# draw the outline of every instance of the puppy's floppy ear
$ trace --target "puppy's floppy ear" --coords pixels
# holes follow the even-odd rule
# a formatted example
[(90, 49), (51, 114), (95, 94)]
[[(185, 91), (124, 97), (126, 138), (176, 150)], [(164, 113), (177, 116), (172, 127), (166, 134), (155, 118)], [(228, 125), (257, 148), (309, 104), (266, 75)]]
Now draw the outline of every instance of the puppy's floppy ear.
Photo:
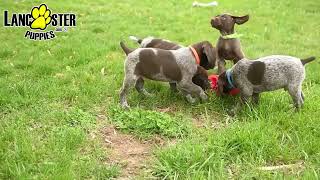
[(212, 45), (210, 42), (206, 41), (203, 44), (202, 49), (203, 47), (203, 51), (207, 57), (208, 62), (208, 66), (205, 67), (205, 69), (213, 69), (215, 67), (216, 63), (216, 50)]
[(244, 15), (246, 16), (231, 16), (235, 21), (236, 24), (240, 25), (248, 21), (249, 19), (249, 15)]

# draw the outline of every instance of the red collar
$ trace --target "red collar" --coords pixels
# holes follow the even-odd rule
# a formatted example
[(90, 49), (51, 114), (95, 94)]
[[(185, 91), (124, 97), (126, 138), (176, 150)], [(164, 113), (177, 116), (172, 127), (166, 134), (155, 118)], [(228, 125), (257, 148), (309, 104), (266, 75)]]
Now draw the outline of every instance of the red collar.
[(191, 50), (194, 57), (195, 57), (196, 63), (196, 64), (200, 65), (200, 59), (198, 54), (196, 50), (191, 46), (189, 46), (190, 50)]

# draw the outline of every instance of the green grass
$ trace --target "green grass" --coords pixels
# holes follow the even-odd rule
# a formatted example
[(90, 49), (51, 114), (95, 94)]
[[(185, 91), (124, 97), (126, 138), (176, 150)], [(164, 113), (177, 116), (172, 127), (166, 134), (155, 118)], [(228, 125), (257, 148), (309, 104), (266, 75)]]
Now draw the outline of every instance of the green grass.
[(133, 109), (129, 111), (123, 111), (123, 109), (119, 107), (114, 107), (109, 109), (109, 116), (116, 126), (124, 132), (128, 132), (132, 133), (138, 137), (143, 138), (150, 138), (151, 136), (156, 134), (171, 138), (178, 138), (186, 136), (189, 132), (190, 128), (190, 122), (184, 120), (182, 115), (174, 117), (164, 113), (147, 110), (147, 111), (139, 109)]
[[(108, 123), (96, 117), (101, 114), (106, 115), (109, 120), (125, 132), (141, 138), (151, 138), (159, 134), (164, 137), (175, 137), (180, 139), (176, 145), (165, 148), (159, 147), (154, 154), (155, 159), (150, 162), (152, 176), (171, 179), (211, 179), (232, 177), (241, 179), (254, 178), (283, 179), (318, 179), (320, 175), (320, 95), (319, 61), (320, 53), (319, 43), (320, 33), (320, 9), (318, 0), (300, 1), (277, 1), (221, 0), (217, 8), (191, 8), (192, 1), (160, 1), (96, 0), (55, 1), (49, 0), (45, 2), (53, 12), (73, 12), (77, 14), (77, 27), (68, 29), (68, 33), (58, 33), (56, 39), (44, 42), (31, 41), (24, 38), (24, 33), (29, 28), (0, 28), (0, 179), (104, 179), (120, 176), (121, 167), (106, 163), (110, 150), (105, 148), (100, 129)], [(233, 118), (228, 118), (227, 111), (235, 101), (231, 98), (221, 99), (212, 95), (209, 102), (195, 105), (189, 105), (181, 95), (170, 92), (167, 84), (147, 81), (146, 88), (155, 95), (146, 99), (133, 90), (128, 99), (133, 110), (127, 113), (117, 109), (118, 93), (122, 83), (124, 54), (118, 44), (120, 40), (127, 40), (127, 44), (132, 47), (138, 46), (127, 39), (129, 35), (162, 37), (187, 45), (203, 40), (209, 40), (214, 44), (220, 34), (208, 24), (211, 16), (226, 12), (239, 15), (250, 14), (250, 19), (246, 24), (236, 27), (237, 32), (244, 34), (241, 40), (243, 49), (247, 57), (254, 58), (272, 54), (286, 54), (303, 58), (311, 56), (319, 57), (317, 61), (306, 66), (307, 76), (303, 87), (306, 97), (305, 107), (296, 114), (290, 107), (291, 100), (286, 92), (279, 91), (262, 94), (260, 105), (252, 109), (246, 108)], [(33, 6), (40, 5), (43, 1), (0, 1), (0, 18), (2, 24), (4, 10), (20, 12), (29, 12)], [(257, 166), (264, 166), (294, 163), (304, 161), (304, 169), (286, 172), (264, 172), (257, 170)], [(191, 119), (199, 119), (205, 122), (205, 128), (191, 127)], [(164, 113), (159, 110), (170, 107), (170, 112)], [(91, 133), (95, 133), (96, 137), (92, 138)], [(104, 74), (100, 73), (104, 67)], [(231, 176), (228, 169), (232, 171)]]

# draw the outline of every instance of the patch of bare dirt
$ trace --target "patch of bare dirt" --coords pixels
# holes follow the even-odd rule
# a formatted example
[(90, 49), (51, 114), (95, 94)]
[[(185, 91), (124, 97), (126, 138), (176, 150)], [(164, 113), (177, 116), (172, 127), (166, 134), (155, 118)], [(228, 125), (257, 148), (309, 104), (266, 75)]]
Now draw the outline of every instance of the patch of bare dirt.
[[(116, 127), (108, 123), (103, 123), (103, 127), (99, 130), (102, 135), (104, 142), (109, 151), (111, 150), (107, 160), (108, 164), (118, 164), (121, 168), (121, 173), (117, 179), (135, 179), (143, 174), (143, 176), (151, 170), (147, 163), (152, 159), (152, 152), (155, 147), (167, 147), (175, 145), (179, 141), (176, 139), (165, 139), (159, 136), (155, 135), (152, 139), (146, 140), (141, 140), (133, 135), (120, 132)], [(97, 109), (97, 122), (106, 122), (108, 118), (106, 116), (105, 108)], [(161, 109), (165, 112), (171, 111), (171, 108)], [(146, 175), (149, 177), (153, 179), (150, 175)], [(90, 135), (95, 136), (94, 133)]]
[(147, 140), (143, 141), (138, 139), (132, 135), (122, 133), (113, 126), (109, 124), (106, 128), (105, 126), (102, 131), (103, 135), (104, 141), (107, 147), (111, 149), (111, 153), (108, 160), (110, 164), (118, 164), (121, 168), (121, 174), (117, 179), (134, 179), (134, 177), (138, 176), (142, 171), (147, 169), (146, 163), (152, 158), (152, 151), (154, 146), (156, 145), (160, 146), (166, 144), (161, 138), (155, 138), (151, 140)]

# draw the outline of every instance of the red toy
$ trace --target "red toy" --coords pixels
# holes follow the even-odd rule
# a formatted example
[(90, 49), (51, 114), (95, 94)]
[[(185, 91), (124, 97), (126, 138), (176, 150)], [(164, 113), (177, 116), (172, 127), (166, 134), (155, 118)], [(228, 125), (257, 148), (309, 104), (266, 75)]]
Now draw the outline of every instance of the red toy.
[[(211, 81), (211, 89), (216, 92), (216, 94), (219, 96), (220, 95), (218, 89), (218, 80), (219, 76), (217, 75), (209, 75), (208, 79)], [(228, 93), (229, 95), (234, 96), (238, 95), (240, 92), (241, 91), (237, 88), (235, 88), (231, 89)]]

